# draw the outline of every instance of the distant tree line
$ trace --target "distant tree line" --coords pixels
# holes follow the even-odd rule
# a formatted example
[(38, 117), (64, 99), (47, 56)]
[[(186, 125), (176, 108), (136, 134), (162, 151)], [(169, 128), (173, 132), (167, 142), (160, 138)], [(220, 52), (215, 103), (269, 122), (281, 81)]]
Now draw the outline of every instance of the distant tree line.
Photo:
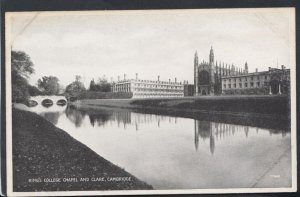
[(44, 76), (38, 79), (36, 86), (34, 85), (30, 85), (28, 81), (31, 75), (35, 72), (33, 63), (29, 55), (22, 51), (11, 51), (12, 83), (12, 102), (21, 102), (25, 103), (30, 96), (47, 95), (65, 95), (69, 99), (76, 100), (78, 96), (89, 92), (111, 92), (111, 88), (112, 84), (108, 82), (105, 76), (99, 77), (96, 83), (94, 79), (91, 80), (88, 90), (85, 87), (80, 76), (76, 76), (74, 81), (68, 85), (67, 85), (65, 89), (59, 83), (59, 79), (55, 76)]
[(12, 88), (12, 102), (18, 102), (25, 103), (30, 96), (45, 95), (58, 95), (61, 90), (61, 85), (57, 82), (59, 82), (58, 78), (54, 76), (44, 76), (36, 82), (38, 86), (30, 85), (28, 81), (30, 77), (30, 75), (34, 73), (34, 65), (29, 55), (22, 51), (11, 51), (11, 66)]
[(94, 79), (93, 78), (90, 82), (89, 88), (87, 89), (85, 88), (80, 76), (76, 76), (75, 79), (75, 81), (70, 84), (66, 87), (65, 94), (68, 100), (74, 101), (82, 98), (89, 99), (89, 98), (91, 94), (89, 93), (95, 92), (95, 93), (99, 92), (100, 93), (104, 93), (111, 92), (111, 85), (104, 76), (100, 77), (96, 83)]

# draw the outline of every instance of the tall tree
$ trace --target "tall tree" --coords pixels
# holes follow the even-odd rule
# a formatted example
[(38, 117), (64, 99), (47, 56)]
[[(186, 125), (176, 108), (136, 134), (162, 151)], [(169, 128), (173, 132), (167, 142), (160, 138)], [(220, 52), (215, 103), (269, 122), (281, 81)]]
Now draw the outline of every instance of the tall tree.
[(75, 97), (76, 97), (81, 93), (86, 90), (83, 83), (81, 81), (81, 77), (77, 75), (75, 78), (75, 81), (68, 85), (67, 86), (65, 91), (67, 95), (68, 98)]
[(96, 85), (95, 86), (95, 91), (106, 92), (110, 92), (111, 90), (111, 84), (110, 84), (105, 76), (105, 75), (103, 76), (98, 78), (98, 81)]
[(53, 76), (43, 76), (41, 80), (40, 78), (38, 81), (38, 87), (45, 93), (43, 94), (50, 95), (56, 95), (60, 92), (59, 91), (60, 86), (58, 82), (59, 81), (57, 77)]
[(96, 86), (94, 79), (92, 79), (90, 83), (89, 90), (92, 91), (96, 91), (96, 87), (95, 84)]
[(34, 65), (29, 55), (22, 51), (12, 51), (11, 54), (11, 59), (12, 73), (14, 73), (24, 78), (28, 79), (30, 75), (34, 73), (34, 69), (33, 67)]
[(12, 98), (13, 102), (23, 102), (28, 99), (29, 95), (28, 88), (28, 80), (30, 75), (34, 73), (34, 69), (33, 67), (34, 65), (29, 56), (29, 55), (22, 51), (11, 51), (11, 64), (12, 84)]

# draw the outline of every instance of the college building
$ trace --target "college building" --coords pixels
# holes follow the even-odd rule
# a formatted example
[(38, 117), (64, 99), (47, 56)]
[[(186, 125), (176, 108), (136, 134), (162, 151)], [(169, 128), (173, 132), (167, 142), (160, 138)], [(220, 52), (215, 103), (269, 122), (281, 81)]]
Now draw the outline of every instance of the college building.
[(194, 57), (194, 96), (203, 95), (209, 95), (232, 94), (289, 94), (290, 90), (290, 69), (286, 69), (284, 65), (281, 66), (281, 68), (273, 68), (269, 67), (267, 71), (258, 72), (257, 68), (256, 71), (251, 73), (248, 72), (248, 65), (246, 61), (244, 68), (240, 68), (231, 64), (225, 64), (220, 62), (214, 61), (214, 52), (212, 46), (209, 55), (209, 61), (207, 62), (203, 61), (199, 63), (197, 50)]
[(136, 72), (136, 78), (134, 79), (126, 79), (126, 75), (124, 73), (124, 79), (120, 81), (120, 77), (118, 77), (118, 81), (112, 84), (112, 92), (132, 92), (133, 96), (132, 98), (149, 98), (170, 97), (183, 97), (184, 95), (184, 84), (181, 82), (177, 82), (177, 81), (176, 77), (174, 81), (168, 80), (170, 81), (162, 81), (160, 80), (160, 76), (158, 76), (157, 80), (146, 80), (140, 79), (138, 78), (138, 74)]

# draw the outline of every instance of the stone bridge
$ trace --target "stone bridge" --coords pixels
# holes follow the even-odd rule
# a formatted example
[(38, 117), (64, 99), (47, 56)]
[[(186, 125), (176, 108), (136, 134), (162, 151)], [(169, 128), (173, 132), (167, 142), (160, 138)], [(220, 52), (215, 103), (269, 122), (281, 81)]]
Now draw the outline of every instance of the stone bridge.
[(52, 105), (57, 104), (58, 101), (63, 101), (67, 102), (67, 100), (65, 96), (49, 96), (45, 95), (47, 96), (31, 96), (29, 99), (29, 101), (33, 101), (37, 102), (38, 106), (39, 104), (40, 106), (45, 99), (50, 99), (53, 103), (54, 104)]

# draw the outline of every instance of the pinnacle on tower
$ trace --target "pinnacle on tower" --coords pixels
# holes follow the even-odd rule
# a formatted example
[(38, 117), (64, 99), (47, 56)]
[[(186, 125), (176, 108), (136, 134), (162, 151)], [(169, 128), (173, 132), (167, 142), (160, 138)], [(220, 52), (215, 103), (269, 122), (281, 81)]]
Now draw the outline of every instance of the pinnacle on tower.
[(209, 63), (213, 63), (214, 61), (214, 54), (212, 46), (211, 47), (209, 57)]
[(197, 49), (194, 56), (194, 66), (197, 66), (198, 64), (198, 58)]
[(248, 65), (246, 60), (245, 67), (245, 73), (248, 73)]

